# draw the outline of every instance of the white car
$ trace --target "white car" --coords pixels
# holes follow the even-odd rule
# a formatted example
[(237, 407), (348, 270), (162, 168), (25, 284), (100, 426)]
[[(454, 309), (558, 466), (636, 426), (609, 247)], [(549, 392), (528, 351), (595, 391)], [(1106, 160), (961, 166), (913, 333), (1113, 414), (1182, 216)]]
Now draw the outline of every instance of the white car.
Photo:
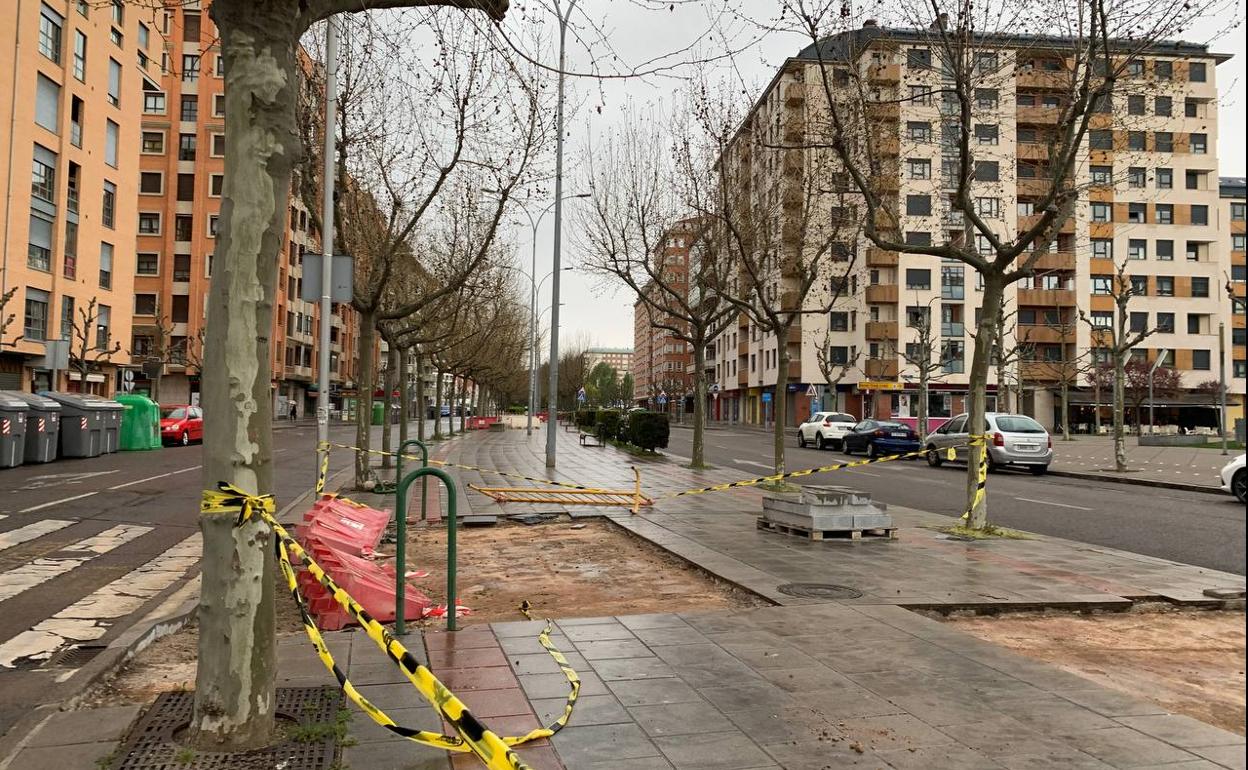
[(1221, 489), (1235, 496), (1241, 504), (1245, 503), (1248, 492), (1248, 471), (1245, 467), (1246, 455), (1240, 454), (1232, 460), (1221, 470), (1220, 475), (1222, 483)]
[(857, 418), (849, 414), (832, 412), (816, 412), (805, 422), (798, 427), (797, 436), (799, 447), (805, 447), (812, 442), (818, 449), (824, 449), (830, 447), (838, 449), (842, 446), (842, 441), (844, 434), (851, 430), (858, 422)]

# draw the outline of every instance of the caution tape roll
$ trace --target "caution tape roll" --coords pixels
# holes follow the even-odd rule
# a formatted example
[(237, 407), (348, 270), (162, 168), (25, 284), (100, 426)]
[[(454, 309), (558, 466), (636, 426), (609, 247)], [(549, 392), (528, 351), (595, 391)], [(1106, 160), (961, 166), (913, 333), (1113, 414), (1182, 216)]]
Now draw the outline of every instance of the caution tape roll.
[(980, 448), (980, 458), (976, 488), (973, 498), (961, 518), (969, 522), (973, 511), (982, 504), (986, 496), (986, 486), (989, 464), (988, 460), (987, 435), (972, 435), (968, 446)]

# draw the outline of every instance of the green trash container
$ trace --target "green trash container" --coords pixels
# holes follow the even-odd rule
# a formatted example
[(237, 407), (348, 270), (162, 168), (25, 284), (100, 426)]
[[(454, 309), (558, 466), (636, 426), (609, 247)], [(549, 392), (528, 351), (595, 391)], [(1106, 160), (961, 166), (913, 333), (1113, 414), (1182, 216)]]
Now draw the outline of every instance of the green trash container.
[(385, 412), (385, 405), (383, 401), (379, 400), (372, 401), (372, 412), (371, 425), (382, 425)]
[(120, 394), (114, 399), (124, 407), (121, 423), (120, 440), (120, 450), (127, 451), (160, 449), (162, 445), (160, 430), (160, 412), (159, 405), (148, 397), (138, 394)]

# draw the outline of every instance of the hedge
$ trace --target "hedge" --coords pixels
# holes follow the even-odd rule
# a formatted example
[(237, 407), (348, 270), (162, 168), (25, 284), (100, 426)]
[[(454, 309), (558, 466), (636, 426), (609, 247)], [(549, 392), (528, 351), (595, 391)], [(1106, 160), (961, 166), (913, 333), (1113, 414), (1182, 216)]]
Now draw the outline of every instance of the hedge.
[(616, 440), (620, 438), (623, 422), (623, 415), (617, 410), (599, 410), (597, 414), (597, 420), (595, 434), (601, 441)]
[(624, 439), (643, 450), (652, 451), (658, 448), (667, 448), (670, 434), (670, 426), (667, 413), (641, 411), (629, 413)]

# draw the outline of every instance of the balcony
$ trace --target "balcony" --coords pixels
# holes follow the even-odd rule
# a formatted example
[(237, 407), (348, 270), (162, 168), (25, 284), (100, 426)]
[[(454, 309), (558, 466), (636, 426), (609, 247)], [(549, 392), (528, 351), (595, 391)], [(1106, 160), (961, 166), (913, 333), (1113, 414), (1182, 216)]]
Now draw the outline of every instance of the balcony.
[(744, 356), (748, 355), (749, 351), (749, 341), (745, 339), (741, 339), (738, 343), (737, 349), (738, 353), (738, 356)]
[[(1026, 232), (1037, 225), (1040, 221), (1043, 215), (1039, 214), (1032, 215), (1023, 215), (1018, 217), (1017, 228), (1020, 233)], [(1075, 222), (1073, 217), (1068, 217), (1062, 223), (1057, 232), (1061, 234), (1073, 234), (1075, 231)]]
[(886, 250), (876, 247), (868, 247), (865, 254), (866, 264), (869, 267), (897, 267), (899, 258), (898, 252)]
[(865, 298), (867, 303), (872, 304), (895, 304), (898, 300), (898, 286), (895, 284), (879, 284), (867, 286), (865, 290)]
[(884, 157), (897, 157), (900, 153), (900, 142), (898, 136), (894, 134), (882, 134), (874, 138), (873, 147), (876, 155)]
[(795, 324), (789, 328), (786, 338), (789, 344), (800, 344), (802, 341), (802, 329), (800, 324)]
[(1053, 183), (1051, 177), (1019, 177), (1016, 182), (1016, 195), (1021, 198), (1039, 198), (1045, 196), (1052, 189)]
[(894, 359), (867, 359), (865, 365), (865, 371), (867, 378), (874, 380), (889, 380), (896, 379), (898, 372), (898, 362)]
[(1019, 288), (1018, 292), (1017, 303), (1022, 306), (1071, 306), (1075, 304), (1075, 292), (1071, 289), (1035, 289)]
[(872, 121), (890, 122), (895, 123), (900, 119), (900, 105), (896, 102), (876, 102), (867, 104), (866, 109), (867, 118)]
[(1019, 124), (1042, 125), (1056, 125), (1060, 116), (1061, 108), (1053, 107), (1020, 106), (1016, 107), (1016, 119)]
[(806, 102), (806, 88), (804, 83), (790, 83), (785, 86), (784, 93), (786, 106), (791, 107), (800, 107)]
[(1019, 143), (1017, 146), (1017, 157), (1019, 160), (1040, 161), (1049, 161), (1049, 149), (1047, 145), (1036, 143)]
[(896, 85), (900, 83), (901, 75), (901, 68), (900, 64), (879, 64), (868, 67), (867, 78), (872, 85)]
[(865, 324), (865, 338), (872, 341), (897, 340), (899, 331), (898, 322), (894, 321), (870, 321)]
[(1017, 324), (1015, 336), (1019, 343), (1036, 343), (1053, 344), (1070, 343), (1074, 342), (1073, 325), (1050, 326), (1041, 324)]
[(1016, 76), (1016, 87), (1021, 90), (1029, 89), (1052, 90), (1068, 92), (1072, 90), (1073, 74), (1063, 70), (1033, 70), (1019, 71)]
[(1020, 362), (1021, 375), (1024, 380), (1033, 382), (1040, 381), (1052, 381), (1059, 380), (1062, 372), (1063, 364), (1059, 361), (1052, 361), (1036, 360), (1034, 361), (1024, 361)]
[(747, 369), (744, 367), (739, 367), (737, 378), (737, 383), (739, 387), (745, 387), (748, 385), (749, 377)]
[[(1046, 272), (1055, 271), (1073, 271), (1077, 268), (1074, 252), (1058, 252), (1048, 252), (1040, 255), (1032, 264), (1033, 270)], [(1027, 257), (1025, 255), (1019, 259), (1020, 264), (1024, 263)]]

